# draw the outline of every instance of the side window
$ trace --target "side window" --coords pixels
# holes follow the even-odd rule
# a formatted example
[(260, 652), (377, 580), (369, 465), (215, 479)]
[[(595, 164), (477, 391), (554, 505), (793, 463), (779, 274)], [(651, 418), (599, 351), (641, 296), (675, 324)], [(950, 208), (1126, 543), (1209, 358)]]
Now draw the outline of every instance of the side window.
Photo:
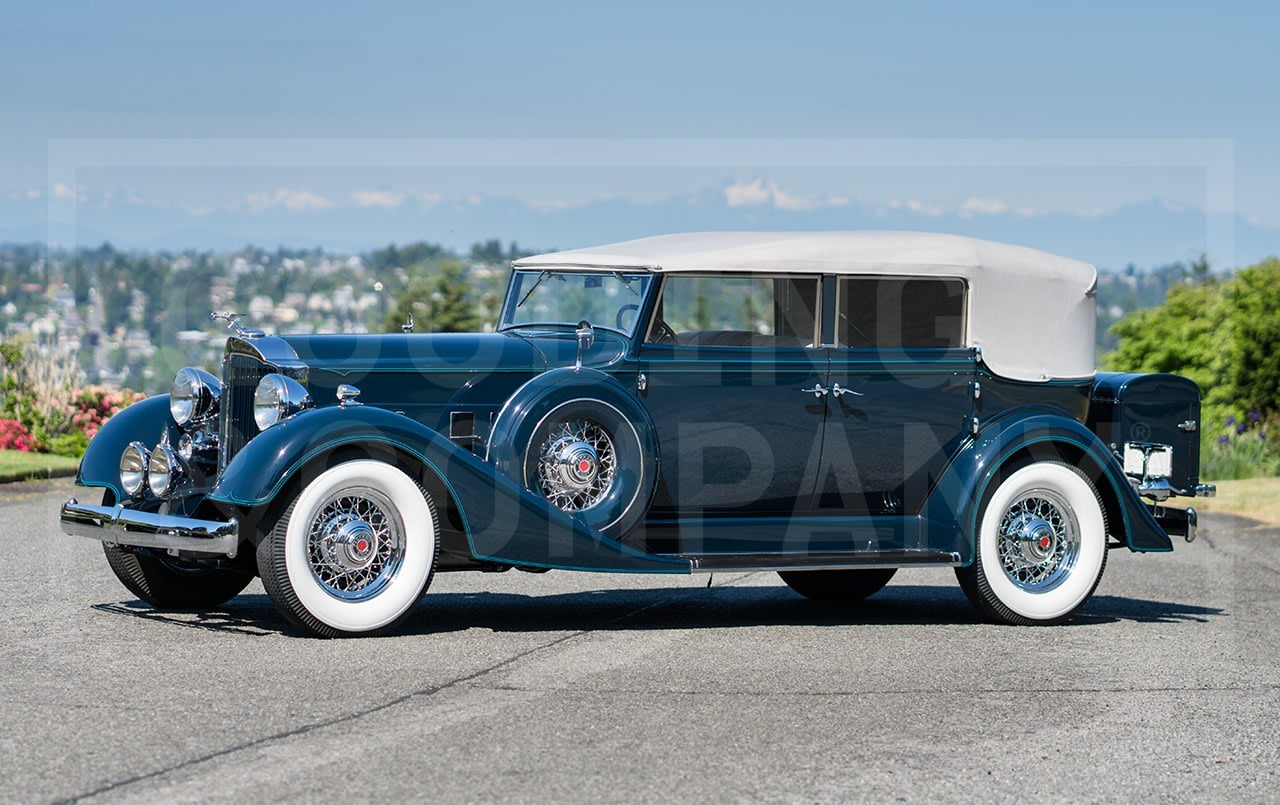
[(678, 345), (711, 346), (806, 347), (816, 344), (816, 316), (819, 278), (772, 276), (703, 276), (673, 274), (666, 276), (654, 322), (647, 341), (669, 343), (673, 332)]
[(838, 343), (845, 348), (954, 348), (963, 346), (965, 335), (965, 283), (958, 279), (931, 279), (866, 277), (840, 279), (837, 330)]

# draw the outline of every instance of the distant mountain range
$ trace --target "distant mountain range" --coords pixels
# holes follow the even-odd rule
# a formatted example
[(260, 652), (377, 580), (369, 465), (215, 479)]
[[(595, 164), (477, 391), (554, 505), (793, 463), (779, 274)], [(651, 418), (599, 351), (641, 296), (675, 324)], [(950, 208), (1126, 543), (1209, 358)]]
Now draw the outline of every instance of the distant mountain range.
[(901, 206), (896, 208), (845, 202), (787, 206), (766, 202), (731, 205), (720, 187), (697, 195), (646, 203), (604, 198), (576, 204), (539, 205), (508, 198), (445, 199), (426, 204), (408, 201), (393, 208), (342, 206), (322, 209), (208, 210), (197, 216), (181, 209), (86, 205), (78, 210), (75, 225), (0, 227), (0, 241), (51, 242), (59, 245), (95, 246), (105, 241), (128, 249), (235, 249), (251, 243), (264, 246), (319, 247), (338, 252), (363, 252), (392, 243), (425, 240), (464, 252), (472, 243), (496, 237), (536, 249), (567, 248), (671, 232), (702, 230), (751, 230), (896, 229), (949, 232), (1020, 244), (1088, 261), (1102, 268), (1121, 269), (1131, 263), (1143, 267), (1187, 260), (1206, 251), (1215, 268), (1249, 264), (1280, 251), (1280, 230), (1259, 227), (1237, 215), (1211, 221), (1203, 211), (1153, 201), (1090, 214), (1037, 214), (1001, 209), (943, 211)]

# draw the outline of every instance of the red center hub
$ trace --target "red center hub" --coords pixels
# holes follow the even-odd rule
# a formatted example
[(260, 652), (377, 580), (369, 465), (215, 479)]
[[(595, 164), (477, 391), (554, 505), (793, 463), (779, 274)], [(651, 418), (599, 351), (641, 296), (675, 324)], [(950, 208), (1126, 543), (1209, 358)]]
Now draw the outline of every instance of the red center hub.
[(357, 551), (362, 553), (368, 550), (369, 546), (369, 542), (365, 539), (361, 539), (357, 541), (355, 546)]
[(589, 472), (591, 468), (591, 463), (588, 459), (584, 459), (579, 462), (579, 471), (583, 473)]
[(1046, 549), (1050, 547), (1051, 542), (1050, 538), (1046, 536), (1042, 536), (1039, 541), (1039, 545), (1042, 549)]

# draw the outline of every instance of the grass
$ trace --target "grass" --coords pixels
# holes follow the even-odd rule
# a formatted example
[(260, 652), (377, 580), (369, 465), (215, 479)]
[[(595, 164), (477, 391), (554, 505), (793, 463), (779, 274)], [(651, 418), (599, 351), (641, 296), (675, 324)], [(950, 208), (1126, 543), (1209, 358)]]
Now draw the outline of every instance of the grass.
[(1200, 513), (1215, 512), (1234, 514), (1273, 524), (1280, 524), (1280, 477), (1217, 481), (1217, 496), (1213, 498), (1197, 498), (1192, 504)]
[(13, 450), (0, 450), (0, 483), (33, 479), (71, 476), (75, 474), (79, 460), (56, 455), (24, 452)]

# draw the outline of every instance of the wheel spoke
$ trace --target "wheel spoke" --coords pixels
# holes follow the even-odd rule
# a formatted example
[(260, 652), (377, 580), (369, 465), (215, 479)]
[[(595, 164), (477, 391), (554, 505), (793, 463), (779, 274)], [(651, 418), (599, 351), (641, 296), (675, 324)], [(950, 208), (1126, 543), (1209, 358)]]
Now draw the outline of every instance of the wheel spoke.
[(389, 583), (403, 561), (405, 541), (403, 527), (393, 504), (382, 492), (364, 486), (340, 491), (328, 499), (309, 523), (307, 537), (307, 558), (312, 575), (325, 591), (343, 600), (360, 600), (374, 597)]
[(537, 470), (538, 485), (543, 494), (552, 505), (566, 511), (580, 511), (600, 503), (611, 490), (616, 474), (616, 460), (612, 441), (607, 431), (595, 421), (578, 419), (559, 423), (551, 428), (539, 451)]
[(1072, 507), (1057, 493), (1046, 489), (1035, 489), (1026, 492), (1008, 506), (997, 531), (997, 556), (1007, 577), (1021, 588), (1034, 592), (1046, 592), (1061, 583), (1069, 574), (1079, 552), (1079, 530)]

